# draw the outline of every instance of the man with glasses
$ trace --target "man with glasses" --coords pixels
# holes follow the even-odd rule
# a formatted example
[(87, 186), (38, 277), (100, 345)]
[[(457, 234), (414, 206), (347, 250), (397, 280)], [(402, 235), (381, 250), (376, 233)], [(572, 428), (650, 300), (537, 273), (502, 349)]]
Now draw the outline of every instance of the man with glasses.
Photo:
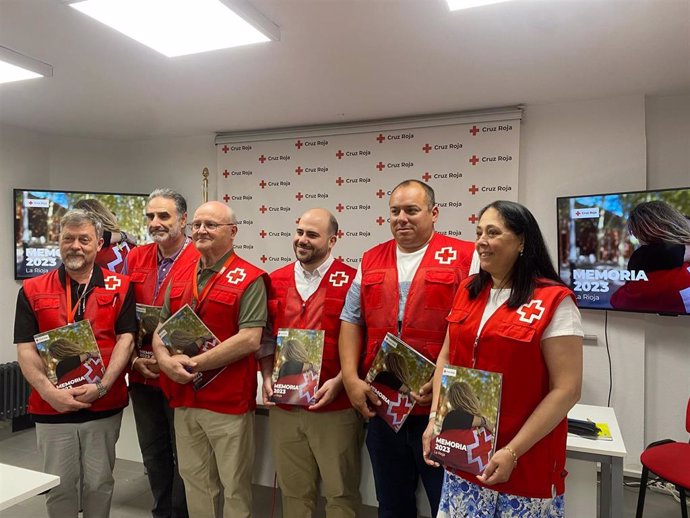
[[(176, 460), (173, 412), (159, 385), (159, 369), (149, 341), (153, 338), (147, 330), (150, 325), (146, 319), (153, 317), (142, 311), (143, 316), (140, 320), (140, 340), (130, 360), (130, 392), (139, 443), (154, 501), (152, 512), (153, 518), (184, 518), (188, 516), (183, 482), (179, 474)], [(162, 307), (167, 287), (173, 275), (180, 270), (194, 266), (200, 255), (185, 233), (187, 217), (187, 203), (183, 196), (171, 189), (155, 189), (149, 196), (145, 211), (149, 234), (155, 242), (134, 248), (126, 258), (126, 272), (130, 277), (137, 304)], [(153, 328), (158, 324), (154, 319)]]
[[(105, 518), (109, 517), (114, 484), (115, 445), (119, 435), (123, 409), (128, 403), (124, 372), (131, 353), (136, 325), (134, 300), (128, 278), (95, 265), (95, 257), (103, 242), (101, 222), (91, 213), (78, 209), (67, 212), (61, 220), (59, 242), (62, 265), (59, 269), (25, 281), (18, 295), (14, 332), (19, 364), (25, 377), (32, 387), (28, 408), (36, 425), (37, 444), (44, 457), (43, 471), (60, 476), (60, 485), (47, 492), (47, 513), (50, 518), (76, 518), (81, 508), (84, 516)], [(83, 320), (89, 320), (96, 339), (105, 371), (101, 379), (93, 379), (86, 373), (72, 380), (77, 383), (59, 389), (49, 378), (46, 364), (39, 354), (34, 338), (35, 334), (49, 331)], [(100, 361), (87, 356), (88, 370), (97, 368)]]
[(412, 393), (416, 405), (397, 434), (371, 410), (371, 405), (382, 404), (358, 374), (366, 375), (381, 343), (387, 332), (395, 334), (430, 360), (435, 363), (445, 337), (447, 316), (460, 281), (467, 277), (473, 257), (474, 244), (438, 234), (434, 229), (439, 213), (432, 187), (416, 180), (406, 180), (394, 188), (389, 201), (390, 226), (394, 238), (364, 253), (357, 275), (349, 290), (341, 317), (342, 321), (339, 348), (344, 386), (353, 405), (369, 422), (366, 441), (372, 465), (380, 518), (417, 518), (415, 492), (420, 476), (429, 500), (432, 516), (436, 516), (439, 503), (444, 470), (426, 465), (422, 455), (422, 435), (427, 426), (432, 395), (431, 379), (418, 393)]
[[(251, 514), (251, 480), (254, 458), (254, 409), (256, 404), (257, 372), (255, 353), (259, 350), (262, 332), (267, 320), (266, 295), (267, 276), (264, 272), (236, 255), (233, 246), (237, 231), (235, 215), (230, 207), (217, 201), (202, 204), (195, 213), (191, 224), (192, 240), (200, 255), (198, 263), (173, 274), (166, 295), (161, 317), (162, 322), (187, 303), (221, 342), (215, 347), (191, 358), (185, 355), (170, 355), (158, 336), (154, 336), (153, 349), (162, 373), (161, 386), (175, 411), (175, 426), (180, 473), (184, 480), (190, 516), (220, 518), (221, 514), (226, 518), (249, 518)], [(226, 368), (207, 385), (195, 392), (191, 383), (197, 373), (222, 367)]]

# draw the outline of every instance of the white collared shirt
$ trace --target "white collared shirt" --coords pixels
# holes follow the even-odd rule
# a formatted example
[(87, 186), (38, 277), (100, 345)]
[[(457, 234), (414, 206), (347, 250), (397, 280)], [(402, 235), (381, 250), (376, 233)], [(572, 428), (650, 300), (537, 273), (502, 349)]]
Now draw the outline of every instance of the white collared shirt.
[(299, 261), (296, 262), (294, 267), (295, 283), (298, 291), (303, 301), (306, 301), (318, 288), (324, 276), (331, 266), (335, 259), (332, 255), (329, 255), (327, 259), (317, 268), (311, 273), (304, 269)]

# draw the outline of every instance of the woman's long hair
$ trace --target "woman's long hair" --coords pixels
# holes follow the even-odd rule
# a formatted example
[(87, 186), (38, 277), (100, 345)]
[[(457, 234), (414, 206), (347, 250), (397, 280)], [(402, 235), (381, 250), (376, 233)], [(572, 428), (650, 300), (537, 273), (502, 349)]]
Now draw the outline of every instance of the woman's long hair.
[(460, 409), (474, 416), (482, 417), (482, 414), (479, 401), (472, 388), (467, 382), (460, 381), (458, 382), (454, 382), (449, 388), (447, 394), (447, 400), (453, 410)]
[(399, 353), (393, 352), (389, 352), (386, 356), (384, 361), (387, 372), (388, 371), (395, 375), (404, 385), (409, 386), (411, 377), (408, 369), (403, 357)]
[[(512, 309), (516, 308), (529, 301), (540, 279), (548, 279), (550, 283), (564, 285), (553, 267), (541, 232), (538, 224), (532, 213), (524, 206), (518, 203), (510, 201), (498, 200), (484, 207), (480, 213), (479, 218), (489, 209), (493, 208), (500, 214), (506, 227), (516, 235), (523, 240), (523, 252), (517, 257), (509, 275), (511, 293), (506, 305)], [(492, 283), (491, 275), (482, 269), (469, 283), (467, 287), (471, 299), (476, 298), (488, 284)]]
[(78, 356), (84, 352), (81, 346), (70, 340), (63, 338), (58, 338), (48, 348), (50, 355), (56, 360), (60, 361), (70, 357)]
[(74, 204), (74, 208), (81, 209), (94, 214), (101, 221), (104, 230), (111, 232), (120, 232), (118, 221), (114, 214), (97, 199), (83, 199), (78, 201)]
[(636, 237), (639, 241), (645, 244), (675, 244), (690, 245), (690, 223), (686, 217), (677, 210), (665, 202), (660, 200), (641, 202), (631, 210), (627, 225), (629, 233)]
[(305, 364), (311, 364), (305, 345), (298, 339), (291, 338), (282, 343), (282, 355), (286, 361), (293, 361)]

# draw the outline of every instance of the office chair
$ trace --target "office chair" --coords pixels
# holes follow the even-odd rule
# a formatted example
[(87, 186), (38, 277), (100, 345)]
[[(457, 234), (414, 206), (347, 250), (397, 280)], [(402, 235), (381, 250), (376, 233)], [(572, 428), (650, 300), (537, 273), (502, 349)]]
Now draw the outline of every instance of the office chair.
[[(637, 508), (636, 518), (642, 518), (648, 476), (650, 471), (659, 477), (675, 485), (679, 492), (682, 518), (688, 518), (686, 498), (686, 491), (690, 491), (690, 443), (678, 442), (668, 439), (651, 443), (641, 455), (640, 459), (643, 467), (641, 477)], [(690, 398), (686, 410), (686, 429), (690, 434)]]

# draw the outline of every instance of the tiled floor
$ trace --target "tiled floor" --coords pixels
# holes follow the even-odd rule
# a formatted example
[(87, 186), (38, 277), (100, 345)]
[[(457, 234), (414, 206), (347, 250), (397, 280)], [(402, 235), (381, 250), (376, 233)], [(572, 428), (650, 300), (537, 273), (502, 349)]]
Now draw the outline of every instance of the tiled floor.
[[(151, 496), (148, 487), (148, 481), (144, 473), (142, 464), (118, 459), (115, 468), (115, 477), (116, 481), (111, 514), (111, 518), (150, 518)], [(33, 429), (10, 434), (6, 423), (0, 422), (0, 463), (10, 464), (40, 471), (42, 464), (41, 456), (36, 447), (35, 433)], [(645, 518), (678, 518), (680, 514), (680, 505), (669, 496), (648, 491), (645, 512)], [(38, 496), (0, 512), (0, 518), (40, 518), (46, 516), (44, 497)], [(272, 506), (273, 494), (270, 488), (254, 486), (254, 518), (272, 518)], [(626, 487), (624, 491), (625, 505), (624, 518), (634, 518), (638, 489)], [(376, 508), (364, 507), (358, 518), (376, 518)], [(277, 496), (273, 516), (279, 518), (281, 514), (279, 497)], [(314, 518), (321, 518), (325, 517), (322, 501)]]

